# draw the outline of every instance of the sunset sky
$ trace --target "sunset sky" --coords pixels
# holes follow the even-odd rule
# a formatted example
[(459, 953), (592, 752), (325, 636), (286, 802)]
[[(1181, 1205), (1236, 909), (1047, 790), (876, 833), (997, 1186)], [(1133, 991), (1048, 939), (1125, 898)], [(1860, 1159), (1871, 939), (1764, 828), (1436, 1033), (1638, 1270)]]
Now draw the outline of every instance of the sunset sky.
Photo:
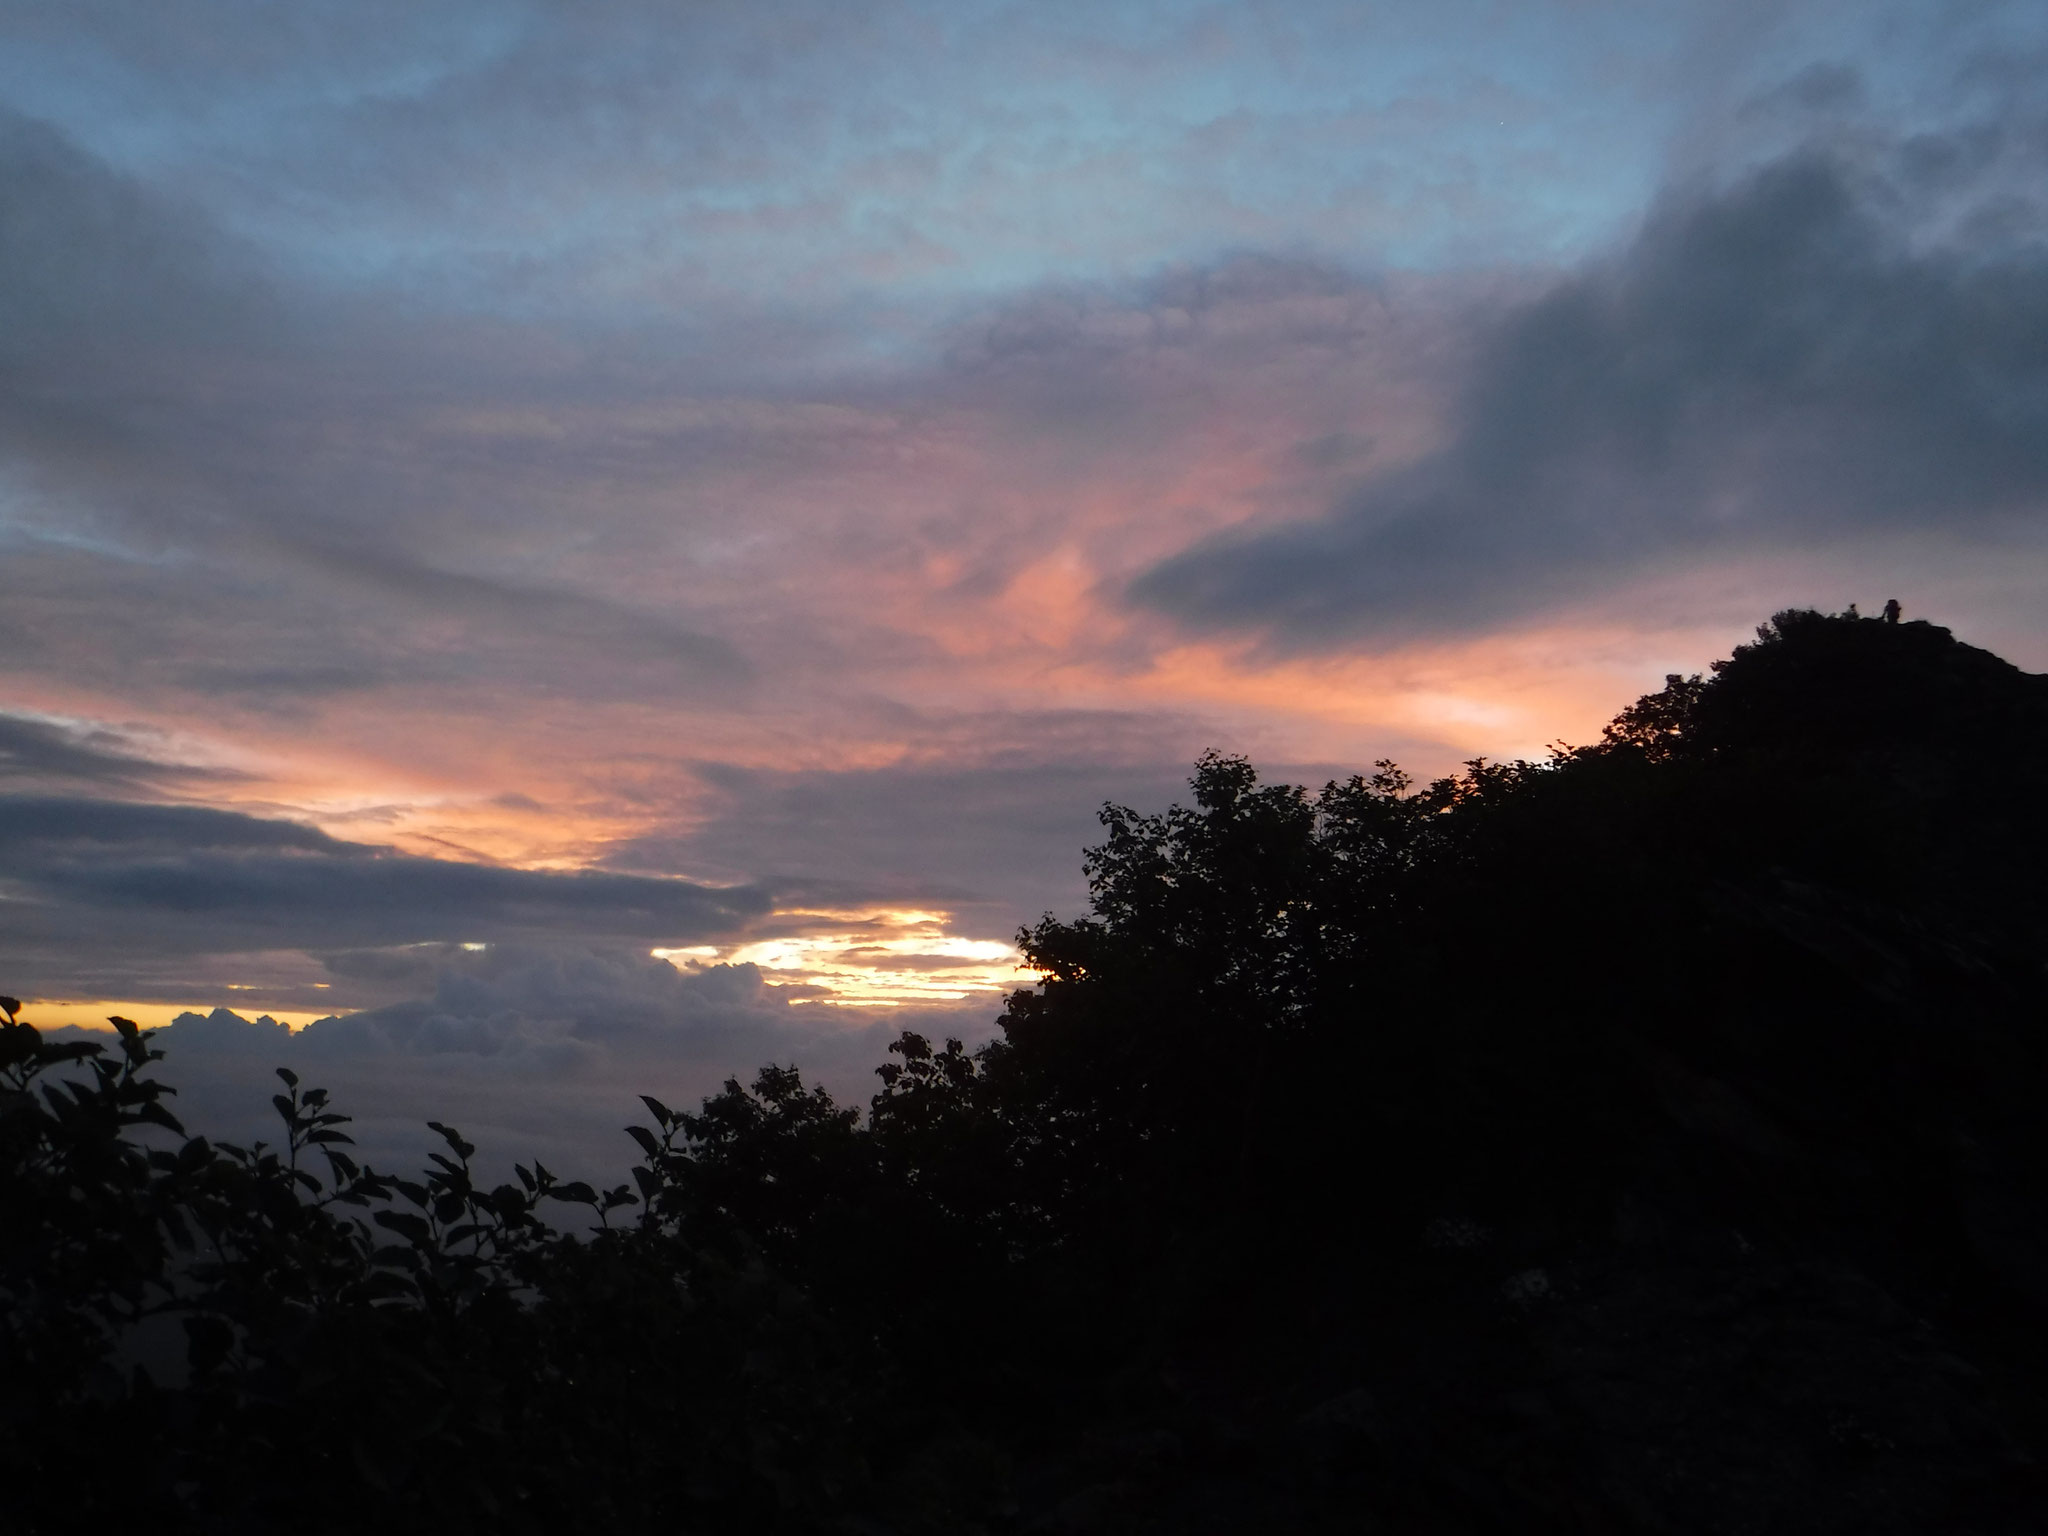
[(1248, 753), (1269, 775), (1316, 783), (1391, 756), (1421, 774), (1580, 740), (1669, 671), (1701, 669), (1777, 607), (1903, 604), (2037, 671), (2048, 651), (2048, 5), (1969, 0), (1158, 3), (242, 0), (14, 0), (0, 11), (0, 977), (40, 1022), (230, 1009), (316, 1030), (183, 1026), (185, 1060), (316, 1058), (362, 1087), (407, 1073), (466, 1103), (611, 1101), (632, 1072), (692, 1086), (775, 1055), (863, 1069), (902, 1024), (986, 1034), (1022, 922), (1084, 903), (1080, 858), (1103, 800), (1163, 807), (1205, 747)]

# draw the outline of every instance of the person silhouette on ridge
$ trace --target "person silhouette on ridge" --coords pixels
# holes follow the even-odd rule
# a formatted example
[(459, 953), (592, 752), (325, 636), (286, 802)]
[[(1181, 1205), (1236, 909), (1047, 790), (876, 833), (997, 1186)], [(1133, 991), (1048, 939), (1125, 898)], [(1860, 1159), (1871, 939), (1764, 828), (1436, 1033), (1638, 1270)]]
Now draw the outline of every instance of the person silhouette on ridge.
[(1887, 601), (1883, 610), (1883, 621), (1889, 624), (1897, 624), (1900, 620), (1902, 613), (1901, 605), (1895, 597)]

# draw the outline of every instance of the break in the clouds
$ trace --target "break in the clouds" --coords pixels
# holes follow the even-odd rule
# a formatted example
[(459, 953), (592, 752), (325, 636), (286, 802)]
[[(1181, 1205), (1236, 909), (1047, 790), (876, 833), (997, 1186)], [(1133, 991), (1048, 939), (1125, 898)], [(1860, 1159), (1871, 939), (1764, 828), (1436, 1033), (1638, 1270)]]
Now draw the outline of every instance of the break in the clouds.
[[(461, 0), (445, 5), (70, 0), (0, 13), (0, 982), (54, 1018), (267, 1012), (305, 1025), (288, 1045), (356, 1081), (436, 1084), (487, 1118), (493, 1091), (544, 1132), (549, 1093), (606, 1095), (686, 1061), (693, 1085), (780, 1055), (846, 1064), (906, 1018), (972, 1034), (1013, 982), (1017, 925), (1085, 900), (1080, 856), (1103, 800), (1158, 807), (1208, 746), (1313, 780), (1391, 756), (1422, 772), (1587, 736), (1665, 671), (1699, 667), (1776, 606), (1902, 600), (2033, 667), (2048, 664), (2042, 185), (2048, 17), (2037, 5), (1654, 0), (1257, 5), (886, 0), (850, 5)], [(230, 1021), (173, 1030), (175, 1050), (253, 1072), (285, 1036)]]

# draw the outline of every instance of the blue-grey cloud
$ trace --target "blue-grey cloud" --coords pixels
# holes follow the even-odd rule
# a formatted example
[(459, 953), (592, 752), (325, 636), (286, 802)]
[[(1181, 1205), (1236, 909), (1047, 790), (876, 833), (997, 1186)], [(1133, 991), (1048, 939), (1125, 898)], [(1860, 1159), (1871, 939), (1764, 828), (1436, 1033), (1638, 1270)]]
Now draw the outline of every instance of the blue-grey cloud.
[[(130, 587), (139, 600), (111, 607), (94, 635), (66, 637), (64, 654), (167, 670), (192, 693), (271, 697), (310, 696), (408, 678), (516, 679), (545, 690), (683, 697), (726, 695), (749, 676), (740, 650), (672, 610), (564, 580), (551, 563), (478, 536), (551, 522), (559, 507), (531, 508), (537, 467), (503, 451), (480, 463), (473, 443), (440, 441), (418, 418), (509, 386), (519, 367), (474, 340), (481, 327), (444, 319), (423, 328), (394, 305), (319, 287), (142, 182), (95, 159), (59, 131), (0, 106), (0, 474), (0, 544), (14, 556), (0, 572), (0, 621), (19, 664), (58, 662), (38, 610), (76, 611), (63, 586)], [(254, 666), (240, 629), (261, 628), (270, 660)], [(193, 623), (195, 603), (216, 610)]]
[(1722, 191), (1671, 197), (1623, 254), (1573, 277), (1499, 322), (1481, 344), (1449, 444), (1420, 462), (1373, 479), (1320, 521), (1202, 544), (1143, 573), (1132, 597), (1196, 627), (1261, 631), (1288, 647), (1493, 625), (1680, 561), (1817, 545), (1876, 532), (1967, 537), (2048, 510), (2048, 213), (2021, 172), (2048, 169), (2048, 137), (2037, 118), (1995, 132), (1920, 138), (1853, 155), (1812, 150), (1775, 162)]
[(797, 1063), (847, 1103), (862, 1104), (877, 1088), (872, 1070), (901, 1026), (986, 1039), (995, 1009), (918, 1010), (915, 1016), (829, 1009), (793, 1001), (751, 965), (680, 969), (630, 949), (551, 942), (413, 951), (418, 995), (290, 1032), (268, 1019), (219, 1010), (186, 1014), (154, 1037), (167, 1056), (158, 1074), (179, 1090), (175, 1109), (190, 1129), (243, 1142), (279, 1134), (269, 1103), (279, 1066), (332, 1091), (363, 1156), (382, 1168), (412, 1168), (439, 1143), (423, 1127), (429, 1118), (457, 1124), (480, 1148), (480, 1162), (494, 1180), (508, 1175), (510, 1160), (541, 1157), (562, 1176), (618, 1179), (635, 1154), (620, 1127), (645, 1119), (637, 1094), (651, 1093), (686, 1108), (733, 1076), (749, 1079), (764, 1062)]
[[(1186, 795), (1191, 763), (1204, 748), (1240, 746), (1203, 721), (1075, 710), (1002, 717), (971, 714), (944, 727), (927, 719), (920, 734), (936, 749), (929, 758), (872, 768), (779, 770), (702, 761), (692, 769), (707, 793), (698, 803), (698, 820), (685, 831), (646, 833), (609, 848), (604, 863), (619, 870), (746, 871), (775, 892), (780, 906), (859, 910), (863, 905), (936, 908), (954, 913), (954, 932), (1004, 939), (1048, 910), (1071, 916), (1086, 906), (1083, 852), (1103, 839), (1098, 813), (1105, 802), (1154, 808)], [(1292, 781), (1319, 783), (1352, 771), (1348, 764), (1268, 762), (1268, 773)]]
[(685, 880), (599, 872), (534, 871), (426, 858), (343, 841), (294, 823), (196, 807), (15, 796), (0, 798), (0, 884), (10, 917), (0, 941), (0, 970), (23, 995), (71, 991), (65, 983), (81, 971), (125, 970), (134, 989), (108, 995), (149, 996), (151, 972), (194, 955), (331, 950), (440, 942), (494, 943), (543, 936), (679, 945), (732, 936), (771, 905), (759, 886), (716, 887)]
[(1154, 802), (1183, 785), (1185, 762), (1114, 763), (1041, 760), (1021, 765), (930, 765), (857, 770), (776, 771), (700, 763), (696, 771), (710, 792), (702, 821), (686, 833), (649, 833), (609, 850), (607, 864), (623, 869), (753, 869), (774, 885), (784, 902), (848, 908), (875, 902), (953, 909), (977, 935), (1006, 935), (1047, 908), (1074, 909), (1085, 900), (1080, 851), (1100, 837), (1094, 811), (1107, 799)]
[(102, 725), (68, 722), (0, 712), (0, 783), (10, 793), (88, 791), (111, 796), (136, 797), (174, 787), (192, 788), (226, 783), (243, 777), (233, 770), (167, 760), (144, 751), (134, 737)]

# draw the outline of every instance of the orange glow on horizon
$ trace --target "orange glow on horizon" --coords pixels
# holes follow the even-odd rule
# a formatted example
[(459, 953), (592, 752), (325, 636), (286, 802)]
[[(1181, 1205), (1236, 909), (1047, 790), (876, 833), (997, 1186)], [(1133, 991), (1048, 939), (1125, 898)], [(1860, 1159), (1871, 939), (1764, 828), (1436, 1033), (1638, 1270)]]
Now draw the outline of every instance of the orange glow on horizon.
[(225, 1007), (251, 1021), (267, 1016), (295, 1033), (322, 1018), (350, 1012), (343, 1008), (324, 1013), (251, 1007), (236, 1008), (231, 1001), (211, 1002), (172, 1002), (125, 1000), (74, 1000), (26, 999), (18, 1018), (44, 1031), (71, 1028), (111, 1035), (117, 1033), (109, 1020), (113, 1017), (126, 1017), (145, 1030), (168, 1028), (178, 1016), (191, 1013), (209, 1014), (217, 1007)]

